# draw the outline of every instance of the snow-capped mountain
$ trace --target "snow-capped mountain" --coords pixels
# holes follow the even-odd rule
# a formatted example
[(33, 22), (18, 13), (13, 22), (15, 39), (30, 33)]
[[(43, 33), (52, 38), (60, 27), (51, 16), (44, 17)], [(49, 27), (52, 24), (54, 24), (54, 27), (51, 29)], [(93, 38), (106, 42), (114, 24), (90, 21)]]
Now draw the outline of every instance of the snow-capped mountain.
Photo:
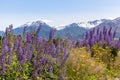
[(82, 27), (88, 29), (95, 27), (108, 20), (106, 19), (102, 19), (98, 20), (91, 21), (81, 22), (73, 23), (66, 25), (52, 26), (58, 30), (64, 29), (66, 27), (73, 26), (77, 26)]
[(106, 21), (106, 19), (100, 19), (102, 20), (97, 20), (84, 22), (76, 23), (81, 27), (85, 27), (83, 28), (89, 29), (97, 26), (102, 23)]
[[(111, 26), (113, 31), (117, 28), (115, 27), (119, 28), (117, 30), (117, 36), (120, 37), (120, 17), (117, 18), (112, 20), (105, 19), (90, 21), (85, 22), (73, 23), (69, 24), (64, 26), (65, 25), (54, 27), (55, 26), (51, 26), (42, 21), (38, 20), (40, 21), (28, 22), (26, 23), (17, 28), (14, 29), (13, 32), (15, 35), (20, 35), (18, 34), (22, 35), (23, 33), (24, 27), (26, 27), (26, 31), (31, 33), (32, 31), (36, 31), (36, 28), (37, 30), (39, 26), (41, 23), (41, 29), (39, 33), (39, 36), (42, 37), (47, 38), (49, 37), (49, 33), (51, 28), (56, 28), (55, 37), (56, 38), (60, 37), (61, 38), (66, 38), (71, 35), (72, 35), (74, 40), (76, 40), (82, 38), (83, 38), (84, 34), (85, 36), (86, 31), (88, 31), (92, 29), (93, 27), (98, 28), (98, 26), (101, 30), (105, 25), (108, 30)], [(0, 31), (0, 35), (4, 35), (4, 32)]]
[(27, 22), (19, 27), (24, 26), (38, 26), (39, 24), (43, 24), (41, 25), (45, 24), (46, 24), (46, 23), (40, 20), (36, 21), (30, 22)]

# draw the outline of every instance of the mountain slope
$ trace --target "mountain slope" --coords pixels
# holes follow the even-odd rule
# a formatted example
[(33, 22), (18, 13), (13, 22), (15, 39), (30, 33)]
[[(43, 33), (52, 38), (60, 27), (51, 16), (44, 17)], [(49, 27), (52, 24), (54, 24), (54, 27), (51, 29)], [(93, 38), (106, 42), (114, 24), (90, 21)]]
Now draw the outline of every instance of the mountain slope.
[(31, 33), (36, 31), (38, 29), (39, 25), (41, 25), (41, 29), (39, 33), (40, 38), (41, 37), (44, 37), (48, 39), (49, 35), (49, 34), (51, 27), (45, 23), (41, 21), (35, 21), (37, 22), (32, 22), (32, 23), (28, 25), (29, 24), (25, 24), (20, 27), (13, 30), (13, 33), (16, 35), (20, 34), (23, 35), (23, 31), (25, 26), (26, 28), (26, 32), (27, 32)]
[(65, 27), (65, 28), (61, 30), (60, 30), (56, 33), (55, 37), (66, 38), (70, 36), (72, 36), (73, 40), (80, 39), (78, 38), (83, 38), (83, 36), (87, 30), (87, 29), (84, 28), (79, 26), (78, 24), (74, 23), (71, 24), (66, 26)]
[(108, 30), (111, 26), (112, 28), (112, 32), (116, 30), (117, 34), (116, 33), (116, 37), (120, 37), (120, 17), (117, 18), (112, 20), (107, 20), (94, 28), (98, 28), (99, 27), (101, 29), (105, 28), (103, 27), (105, 26)]

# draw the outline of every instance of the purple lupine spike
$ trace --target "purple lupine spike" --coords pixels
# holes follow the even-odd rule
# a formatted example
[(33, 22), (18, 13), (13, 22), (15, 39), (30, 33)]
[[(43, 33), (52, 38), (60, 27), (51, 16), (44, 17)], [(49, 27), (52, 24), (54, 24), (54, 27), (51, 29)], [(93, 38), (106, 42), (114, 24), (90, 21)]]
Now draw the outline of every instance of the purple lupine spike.
[(38, 38), (39, 32), (41, 28), (42, 23), (39, 23), (38, 30), (37, 28), (36, 34)]
[(103, 30), (103, 34), (106, 34), (106, 27), (104, 26)]
[(43, 56), (41, 60), (39, 63), (39, 71), (41, 72), (43, 68), (44, 63), (45, 65), (45, 60), (46, 60)]
[(69, 53), (66, 49), (65, 47), (64, 51), (64, 55), (63, 60), (60, 66), (61, 68), (65, 63), (66, 61), (69, 56)]
[(1, 75), (4, 74), (5, 70), (6, 72), (6, 61), (5, 56), (4, 56), (0, 58), (0, 64), (1, 68), (0, 73)]
[(37, 75), (37, 70), (35, 70), (32, 76), (34, 79), (34, 80), (38, 80), (36, 79), (38, 74)]
[(28, 61), (30, 61), (33, 55), (33, 53), (30, 49), (28, 52), (29, 52), (28, 57)]
[(9, 31), (12, 32), (13, 27), (12, 23), (10, 26), (9, 24)]
[(90, 38), (94, 37), (93, 36), (93, 31), (90, 31)]
[(2, 55), (0, 55), (0, 58), (4, 57), (5, 55), (6, 57), (7, 52), (8, 54), (9, 48), (7, 44), (7, 40), (5, 36), (4, 37), (2, 41)]
[[(91, 40), (92, 42), (92, 38), (89, 38), (88, 43), (90, 46), (91, 48), (92, 45)], [(86, 43), (85, 47), (87, 45)]]
[(44, 48), (44, 52), (45, 54), (49, 53), (49, 46), (47, 44)]
[(107, 34), (107, 30), (105, 26), (104, 25), (103, 31), (103, 33), (104, 41)]
[(5, 54), (6, 53), (9, 51), (9, 47), (6, 45), (7, 46), (3, 45), (4, 47)]
[(10, 54), (8, 58), (8, 64), (11, 64), (12, 62), (12, 58), (14, 54), (13, 50), (12, 43), (10, 43), (9, 50)]
[(95, 32), (95, 28), (94, 27), (92, 31), (94, 35)]
[(18, 37), (18, 35), (15, 40), (14, 46), (14, 50), (17, 51), (18, 51), (19, 45), (20, 45), (19, 42), (20, 44)]
[(98, 26), (97, 31), (97, 35), (99, 35), (99, 32), (100, 30)]
[(26, 54), (22, 54), (21, 58), (22, 58), (20, 62), (22, 64), (25, 62), (26, 58)]
[(7, 27), (6, 26), (5, 36), (7, 36), (9, 32), (9, 28)]
[(7, 45), (8, 41), (6, 36), (4, 36), (2, 40), (2, 44)]
[(53, 67), (51, 63), (49, 70), (49, 74), (52, 74), (53, 72)]
[(120, 50), (120, 40), (117, 44), (117, 49)]
[(89, 35), (88, 36), (88, 32), (86, 32), (85, 39), (86, 40), (87, 40)]
[(62, 76), (64, 79), (66, 72), (64, 69), (62, 72)]
[(37, 66), (37, 60), (35, 58), (33, 62), (34, 68)]
[(117, 28), (116, 28), (113, 34), (113, 40), (116, 36), (117, 30)]
[(2, 65), (3, 74), (6, 70), (6, 66), (5, 61)]
[(61, 49), (61, 43), (59, 39), (57, 43), (56, 53), (60, 53)]
[(30, 33), (27, 33), (27, 40), (26, 38), (27, 41), (26, 42), (30, 43), (31, 41), (32, 36), (31, 35)]
[(116, 47), (116, 43), (117, 45), (116, 41), (111, 41), (110, 44), (111, 47)]
[(102, 31), (100, 31), (99, 40), (102, 40), (102, 35), (103, 37), (102, 32)]
[(25, 26), (23, 30), (23, 34), (25, 38), (26, 30), (27, 26)]
[(83, 41), (79, 39), (78, 42), (78, 46), (79, 48), (83, 46)]
[(108, 34), (105, 39), (105, 41), (107, 41), (108, 45), (112, 39), (111, 38)]
[(111, 36), (112, 32), (111, 34), (112, 28), (111, 26), (108, 32), (108, 35)]
[(57, 30), (53, 28), (50, 30), (49, 36), (49, 40), (52, 40), (54, 36), (55, 31)]
[(12, 62), (12, 56), (14, 55), (10, 55), (8, 58), (8, 64), (11, 64)]
[(53, 42), (52, 40), (49, 47), (50, 47), (49, 50), (50, 48), (49, 53), (49, 55), (50, 53), (53, 58), (55, 55), (56, 48), (54, 43)]
[(21, 61), (22, 60), (23, 50), (21, 46), (19, 47), (19, 51), (18, 60)]

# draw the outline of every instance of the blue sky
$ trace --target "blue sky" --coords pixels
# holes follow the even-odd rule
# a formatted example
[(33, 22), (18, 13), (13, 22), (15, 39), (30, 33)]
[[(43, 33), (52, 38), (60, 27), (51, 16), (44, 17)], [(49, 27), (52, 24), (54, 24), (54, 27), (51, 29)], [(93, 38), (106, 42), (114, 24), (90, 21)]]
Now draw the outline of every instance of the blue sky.
[(4, 30), (9, 24), (13, 24), (14, 26), (14, 28), (19, 26), (27, 22), (37, 21), (38, 20), (42, 20), (49, 24), (53, 26), (64, 25), (74, 22), (86, 21), (90, 20), (106, 18), (109, 19), (113, 19), (117, 17), (120, 17), (120, 0), (0, 0), (0, 30)]

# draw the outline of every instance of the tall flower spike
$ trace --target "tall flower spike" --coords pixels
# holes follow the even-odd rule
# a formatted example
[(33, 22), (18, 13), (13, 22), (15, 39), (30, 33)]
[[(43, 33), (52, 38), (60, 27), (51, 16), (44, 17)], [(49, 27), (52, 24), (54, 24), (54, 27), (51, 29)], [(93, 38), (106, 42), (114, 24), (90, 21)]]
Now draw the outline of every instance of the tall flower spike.
[(6, 27), (5, 35), (6, 37), (9, 33), (9, 29), (10, 28)]
[(93, 31), (90, 31), (90, 38), (94, 37), (93, 36)]
[(116, 28), (113, 34), (113, 40), (116, 36), (117, 30), (117, 28)]
[(102, 31), (100, 31), (99, 40), (102, 40), (102, 35), (103, 37), (102, 32)]
[(50, 64), (49, 73), (52, 74), (53, 72), (53, 68), (52, 64)]
[(9, 24), (9, 31), (12, 32), (13, 27), (12, 23), (10, 26)]
[(85, 36), (85, 40), (87, 40), (89, 35), (88, 36), (88, 32), (86, 32)]
[(26, 30), (27, 26), (25, 26), (23, 30), (23, 34), (25, 38)]
[(112, 27), (111, 26), (108, 32), (108, 35), (111, 36)]
[(39, 36), (39, 32), (41, 28), (42, 24), (43, 23), (39, 23), (38, 29), (36, 31), (37, 38)]
[(61, 50), (61, 45), (60, 38), (57, 43), (56, 53), (59, 53)]
[(49, 40), (52, 40), (54, 36), (55, 30), (53, 27), (50, 31), (49, 36)]
[(64, 67), (62, 66), (64, 65), (66, 61), (69, 56), (69, 54), (67, 50), (66, 49), (65, 47), (64, 51), (64, 55), (63, 60), (60, 66), (60, 67)]
[(28, 32), (26, 37), (28, 38), (26, 39), (29, 44), (31, 41), (32, 35), (29, 33)]
[(97, 30), (97, 35), (99, 35), (99, 30), (100, 32), (99, 26)]
[(95, 29), (94, 27), (92, 32), (93, 32), (94, 35), (95, 31)]

